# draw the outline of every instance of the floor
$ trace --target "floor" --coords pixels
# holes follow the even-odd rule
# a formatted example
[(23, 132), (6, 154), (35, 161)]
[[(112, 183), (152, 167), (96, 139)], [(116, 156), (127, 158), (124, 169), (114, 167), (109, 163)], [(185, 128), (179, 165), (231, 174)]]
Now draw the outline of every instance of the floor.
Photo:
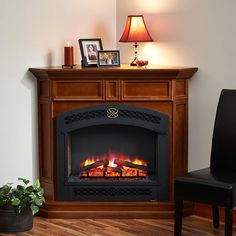
[[(174, 224), (172, 219), (170, 220), (141, 219), (113, 219), (115, 220), (107, 219), (47, 219), (38, 217), (34, 217), (34, 226), (32, 230), (27, 232), (15, 234), (0, 234), (2, 236), (4, 235), (9, 236), (13, 235), (26, 236), (30, 236), (34, 235), (41, 236), (47, 235), (48, 236), (173, 236), (173, 228)], [(194, 216), (184, 218), (183, 225), (183, 232), (182, 236), (203, 236), (220, 235), (224, 235), (223, 231), (224, 229), (222, 224), (219, 229), (213, 229), (212, 225), (210, 220)], [(236, 228), (234, 228), (234, 235), (236, 235)]]

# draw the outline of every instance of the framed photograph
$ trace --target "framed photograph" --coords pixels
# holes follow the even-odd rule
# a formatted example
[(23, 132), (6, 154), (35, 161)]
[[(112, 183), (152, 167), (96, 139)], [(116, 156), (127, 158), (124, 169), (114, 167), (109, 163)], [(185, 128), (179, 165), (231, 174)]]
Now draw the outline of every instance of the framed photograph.
[(102, 43), (101, 38), (94, 38), (90, 39), (78, 39), (82, 58), (81, 65), (85, 67), (90, 66), (97, 66), (98, 62), (98, 51), (103, 49), (102, 47)]
[(98, 64), (96, 64), (100, 67), (119, 67), (120, 65), (120, 55), (119, 50), (101, 50), (99, 51), (98, 52)]

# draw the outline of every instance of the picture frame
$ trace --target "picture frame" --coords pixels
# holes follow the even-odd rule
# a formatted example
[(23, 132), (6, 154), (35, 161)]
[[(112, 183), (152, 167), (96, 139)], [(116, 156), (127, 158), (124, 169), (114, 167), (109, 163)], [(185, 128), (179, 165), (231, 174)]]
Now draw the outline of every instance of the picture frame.
[(82, 67), (97, 66), (98, 60), (98, 52), (99, 50), (103, 50), (101, 38), (92, 38), (88, 39), (80, 39), (78, 40), (82, 58), (81, 63)]
[(99, 50), (98, 53), (98, 67), (119, 67), (120, 65), (120, 51), (118, 50)]

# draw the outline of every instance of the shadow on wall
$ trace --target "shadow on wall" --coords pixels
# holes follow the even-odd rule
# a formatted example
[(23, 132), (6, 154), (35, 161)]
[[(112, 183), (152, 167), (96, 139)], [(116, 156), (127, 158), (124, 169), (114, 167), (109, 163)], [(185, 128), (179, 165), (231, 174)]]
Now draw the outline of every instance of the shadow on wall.
[(30, 94), (31, 108), (31, 125), (32, 149), (32, 173), (33, 181), (34, 181), (39, 177), (38, 166), (39, 161), (38, 150), (38, 128), (37, 123), (38, 125), (37, 108), (37, 82), (35, 78), (31, 73), (32, 72), (26, 71), (21, 81), (23, 85), (27, 88)]
[[(98, 23), (94, 25), (94, 28), (92, 32), (92, 35), (95, 35), (96, 38), (101, 38), (102, 40), (103, 49), (115, 49), (116, 42), (113, 41), (117, 38), (113, 38), (112, 35), (114, 35), (115, 30), (109, 34), (109, 33), (111, 30), (105, 25), (101, 22), (98, 22)], [(106, 44), (107, 45), (111, 45), (111, 42), (113, 42), (113, 46), (114, 48), (107, 48)]]
[(47, 53), (46, 57), (47, 61), (47, 66), (50, 66), (48, 67), (53, 66), (54, 56), (53, 51), (49, 50)]

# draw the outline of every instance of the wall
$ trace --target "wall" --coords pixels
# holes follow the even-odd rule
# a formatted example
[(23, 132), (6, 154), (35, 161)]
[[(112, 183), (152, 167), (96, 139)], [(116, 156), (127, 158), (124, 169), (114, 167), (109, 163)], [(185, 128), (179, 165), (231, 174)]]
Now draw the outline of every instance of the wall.
[[(151, 64), (195, 66), (199, 67), (199, 71), (190, 82), (189, 126), (189, 170), (192, 170), (208, 166), (210, 158), (210, 150), (214, 118), (219, 95), (222, 88), (236, 88), (236, 72), (234, 68), (236, 60), (236, 29), (234, 25), (236, 20), (235, 10), (236, 8), (236, 0), (230, 0), (226, 1), (217, 0), (144, 0), (117, 0), (117, 42), (123, 31), (127, 15), (132, 14), (143, 14), (145, 18), (148, 29), (155, 42), (142, 44), (139, 48), (141, 53), (147, 56)], [(132, 44), (126, 43), (118, 43), (118, 47), (121, 51), (122, 62), (130, 62), (133, 55)]]
[(97, 1), (89, 0), (85, 1), (81, 0), (20, 0), (1, 0), (0, 15), (0, 33), (1, 37), (0, 50), (1, 80), (0, 93), (0, 105), (1, 109), (0, 128), (1, 132), (0, 139), (0, 185), (7, 182), (14, 182), (20, 176), (28, 178), (32, 180), (38, 177), (37, 104), (36, 80), (28, 71), (28, 67), (38, 67), (54, 65), (61, 65), (63, 62), (63, 47), (67, 41), (74, 45), (75, 53), (75, 62), (79, 63), (81, 59), (77, 41), (80, 38), (85, 38), (102, 37), (104, 48), (115, 48), (116, 36), (116, 0), (103, 0)]
[[(77, 43), (77, 38), (102, 37), (104, 48), (114, 48), (122, 33), (126, 18), (128, 14), (143, 14), (150, 33), (156, 42), (143, 44), (139, 47), (142, 54), (146, 54), (151, 64), (196, 66), (200, 69), (190, 82), (189, 137), (189, 170), (207, 166), (209, 162), (210, 147), (215, 111), (221, 88), (236, 88), (236, 73), (233, 68), (236, 60), (236, 29), (234, 25), (236, 18), (234, 11), (236, 4), (236, 0), (228, 0), (227, 4), (221, 0), (129, 0), (100, 0), (99, 2), (91, 0), (69, 0), (65, 1), (59, 0), (1, 0), (0, 17), (0, 32), (1, 36), (0, 53), (1, 76), (0, 97), (1, 116), (0, 121), (0, 184), (15, 181), (18, 176), (23, 176), (33, 180), (38, 176), (37, 121), (36, 81), (28, 71), (28, 67), (39, 67), (49, 65), (61, 65), (63, 61), (63, 46), (69, 40), (75, 47), (75, 62), (80, 63), (80, 55)], [(130, 62), (132, 58), (132, 44), (118, 43), (118, 47), (121, 51), (122, 62)]]

